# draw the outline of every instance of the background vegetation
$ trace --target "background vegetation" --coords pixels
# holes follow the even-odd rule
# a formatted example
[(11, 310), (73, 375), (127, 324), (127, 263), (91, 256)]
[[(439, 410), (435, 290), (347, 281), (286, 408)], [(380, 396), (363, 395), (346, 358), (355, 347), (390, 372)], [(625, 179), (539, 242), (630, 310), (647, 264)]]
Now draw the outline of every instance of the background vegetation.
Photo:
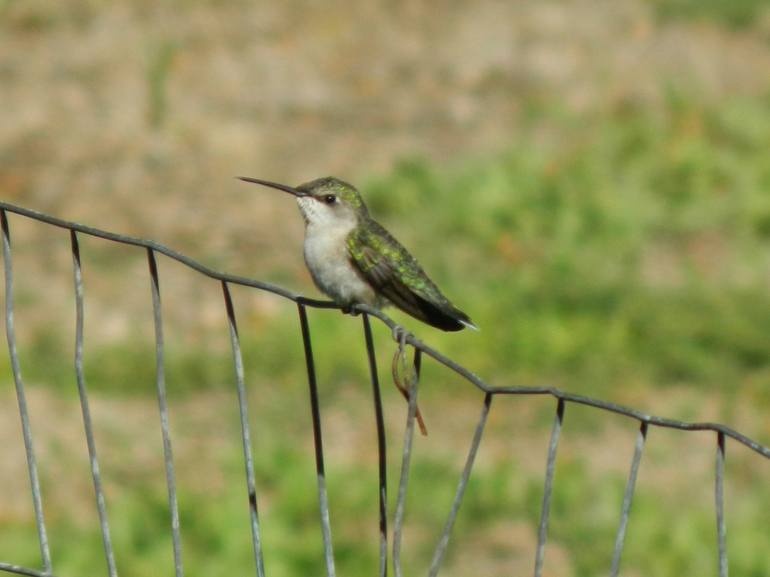
[[(5, 120), (0, 127), (0, 196), (5, 200), (120, 232), (157, 239), (216, 268), (316, 294), (301, 261), (301, 222), (289, 199), (233, 181), (231, 175), (248, 174), (295, 183), (332, 173), (361, 185), (372, 213), (414, 252), (447, 294), (482, 327), (481, 333), (440, 334), (393, 311), (400, 323), (496, 385), (549, 384), (677, 419), (718, 420), (770, 445), (770, 163), (770, 13), (763, 1), (721, 2), (598, 0), (432, 6), (365, 1), (353, 13), (341, 2), (317, 9), (299, 2), (259, 6), (241, 2), (30, 2), (0, 1), (0, 86)], [(154, 360), (149, 287), (144, 252), (82, 239), (87, 306), (86, 366), (120, 574), (139, 577), (171, 574), (171, 549), (154, 390)], [(219, 285), (164, 259), (160, 263), (168, 349), (167, 374), (179, 482), (186, 575), (251, 575), (253, 567), (228, 337)], [(39, 455), (56, 574), (64, 576), (105, 573), (71, 364), (74, 309), (67, 234), (12, 217), (18, 331)], [(307, 394), (295, 307), (279, 298), (239, 288), (235, 292), (248, 380), (267, 571), (274, 576), (322, 572)], [(553, 401), (518, 398), (496, 400), (472, 482), (450, 545), (446, 575), (507, 575), (531, 572)], [(377, 563), (376, 462), (373, 421), (360, 321), (332, 311), (310, 311), (323, 403), (333, 529), (340, 575), (372, 573)], [(626, 575), (716, 575), (712, 436), (652, 430), (640, 475), (622, 568)], [(636, 426), (621, 418), (569, 407), (559, 457), (546, 574), (565, 576), (603, 575), (608, 568)], [(424, 573), (448, 508), (481, 400), (478, 392), (428, 362), (420, 395), (431, 435), (418, 439), (407, 517), (405, 563), (408, 574)], [(728, 443), (728, 543), (733, 573), (770, 576), (770, 463)], [(37, 567), (39, 558), (8, 359), (0, 359), (0, 559)], [(390, 442), (391, 488), (396, 486), (405, 405), (389, 384), (390, 335), (375, 326)]]

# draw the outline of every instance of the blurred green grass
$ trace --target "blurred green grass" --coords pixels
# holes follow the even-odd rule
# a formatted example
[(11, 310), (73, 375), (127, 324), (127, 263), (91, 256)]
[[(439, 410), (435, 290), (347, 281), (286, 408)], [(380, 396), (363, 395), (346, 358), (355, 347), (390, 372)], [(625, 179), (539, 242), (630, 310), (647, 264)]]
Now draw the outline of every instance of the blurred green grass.
[(541, 375), (546, 371), (601, 392), (622, 374), (634, 373), (659, 386), (685, 381), (712, 387), (730, 380), (741, 386), (766, 378), (770, 339), (765, 328), (770, 318), (770, 303), (766, 291), (770, 170), (766, 161), (770, 133), (768, 100), (736, 101), (717, 109), (672, 96), (661, 113), (651, 114), (619, 107), (602, 117), (564, 119), (562, 131), (543, 146), (529, 147), (526, 142), (539, 139), (536, 130), (525, 130), (510, 153), (450, 175), (417, 161), (405, 163), (390, 177), (375, 183), (372, 203), (375, 213), (401, 219), (406, 215), (430, 213), (432, 224), (409, 231), (425, 253), (451, 238), (452, 252), (438, 272), (460, 289), (462, 303), (480, 323), (484, 346), (462, 351), (467, 363), (489, 373), (500, 365)]
[(767, 12), (767, 3), (762, 0), (652, 0), (659, 17), (664, 20), (709, 20), (718, 24), (725, 24), (736, 29), (743, 29), (755, 25), (760, 17)]
[[(672, 90), (659, 109), (620, 102), (592, 116), (575, 116), (554, 106), (533, 106), (508, 151), (444, 168), (419, 158), (403, 160), (389, 173), (371, 178), (362, 186), (372, 213), (418, 255), (437, 282), (482, 328), (481, 333), (459, 337), (414, 329), (452, 357), (499, 385), (553, 383), (568, 389), (613, 400), (632, 399), (642, 391), (666, 391), (683, 386), (697, 388), (704, 403), (718, 398), (718, 414), (730, 418), (740, 396), (738, 428), (758, 436), (770, 403), (767, 383), (770, 376), (770, 297), (767, 290), (770, 237), (770, 96), (737, 98), (714, 105)], [(296, 445), (297, 436), (270, 433), (270, 450), (257, 452), (258, 483), (268, 496), (265, 552), (272, 576), (307, 574), (319, 569), (319, 535), (306, 447)], [(709, 573), (715, 565), (713, 515), (710, 502), (679, 518), (669, 512), (691, 489), (680, 479), (660, 495), (659, 487), (641, 486), (633, 511), (624, 566), (631, 573), (670, 576)], [(596, 478), (587, 459), (572, 455), (558, 465), (551, 540), (566, 554), (565, 575), (597, 575), (607, 568), (625, 479), (619, 472)], [(243, 495), (235, 489), (201, 496), (181, 492), (188, 575), (241, 575), (252, 561)], [(270, 318), (240, 322), (247, 375), (252, 383), (271, 383), (282, 391), (282, 406), (266, 417), (265, 430), (293, 431), (304, 408), (304, 371), (294, 309), (288, 305)], [(477, 470), (456, 531), (459, 548), (468, 537), (517, 518), (536, 528), (542, 479), (519, 473), (516, 459)], [(171, 558), (164, 491), (138, 485), (111, 505), (117, 549), (132, 552), (120, 569), (125, 576), (154, 575)], [(375, 534), (360, 530), (355, 520), (373, 514), (375, 461), (336, 466), (330, 474), (333, 505), (345, 513), (334, 519), (341, 574), (363, 574), (376, 566)], [(359, 327), (337, 313), (311, 311), (315, 351), (329, 404), (346, 404), (346, 388), (367, 378)], [(152, 343), (113, 342), (89, 345), (86, 372), (91, 390), (98, 394), (152, 397)], [(736, 486), (751, 496), (730, 510), (742, 538), (730, 542), (735, 574), (770, 574), (765, 511), (770, 510), (769, 485), (742, 460), (738, 460)], [(420, 500), (406, 565), (423, 568), (430, 560), (432, 541), (425, 535), (441, 526), (452, 491), (453, 466), (438, 456), (416, 462), (411, 490)], [(168, 387), (176, 399), (216, 388), (229, 390), (230, 354), (226, 348), (169, 348)], [(99, 561), (76, 544), (98, 541), (98, 534), (54, 515), (52, 541), (62, 574), (90, 574)], [(66, 349), (41, 328), (26, 359), (44, 356), (49, 362), (24, 364), (28, 380), (71, 391), (70, 357)], [(0, 539), (16, 549), (15, 561), (35, 566), (37, 553), (31, 525), (2, 523)], [(220, 454), (228, 484), (236, 487), (242, 472), (237, 449)], [(495, 558), (499, 545), (477, 542), (474, 556)], [(583, 434), (603, 435), (591, 419), (576, 421)], [(378, 327), (384, 381), (389, 347)], [(425, 397), (441, 407), (442, 390), (427, 388)]]

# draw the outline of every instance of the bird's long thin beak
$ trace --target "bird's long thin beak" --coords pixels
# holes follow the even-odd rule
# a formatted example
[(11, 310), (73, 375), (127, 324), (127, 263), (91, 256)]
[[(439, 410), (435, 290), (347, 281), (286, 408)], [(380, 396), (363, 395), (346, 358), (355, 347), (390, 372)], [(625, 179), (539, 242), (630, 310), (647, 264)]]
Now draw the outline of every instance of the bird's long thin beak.
[(258, 184), (283, 191), (298, 197), (308, 196), (308, 194), (286, 185), (256, 178), (246, 177), (240, 177), (239, 175), (238, 179), (246, 182)]

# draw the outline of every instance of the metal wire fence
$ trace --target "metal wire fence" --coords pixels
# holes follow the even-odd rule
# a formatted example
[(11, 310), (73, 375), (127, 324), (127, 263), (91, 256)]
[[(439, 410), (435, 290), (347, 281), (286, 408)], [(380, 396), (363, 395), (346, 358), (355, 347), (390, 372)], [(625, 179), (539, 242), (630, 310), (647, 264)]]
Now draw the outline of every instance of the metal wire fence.
[[(583, 405), (638, 421), (639, 427), (623, 498), (609, 575), (618, 576), (636, 483), (649, 427), (659, 427), (688, 431), (713, 431), (715, 438), (714, 500), (719, 577), (728, 576), (724, 491), (726, 438), (746, 446), (760, 456), (770, 460), (770, 449), (725, 425), (707, 422), (686, 422), (654, 416), (624, 406), (547, 387), (495, 387), (399, 327), (382, 311), (359, 305), (368, 359), (377, 430), (379, 462), (379, 576), (386, 577), (389, 566), (389, 542), (392, 546), (392, 565), (395, 577), (402, 577), (401, 552), (407, 490), (409, 483), (420, 371), (423, 355), (432, 359), (484, 392), (480, 413), (449, 512), (433, 555), (428, 575), (434, 577), (439, 573), (481, 442), (493, 400), (500, 395), (549, 395), (557, 401), (547, 454), (544, 486), (534, 565), (534, 577), (542, 577), (557, 455), (564, 415), (570, 405)], [(230, 285), (240, 285), (274, 293), (296, 304), (306, 364), (313, 427), (318, 497), (327, 577), (336, 575), (327, 491), (321, 420), (315, 367), (307, 307), (337, 309), (333, 302), (310, 299), (266, 282), (217, 272), (188, 257), (155, 242), (117, 234), (63, 220), (0, 201), (5, 284), (5, 323), (10, 361), (17, 396), (40, 551), (42, 568), (37, 569), (0, 561), (0, 572), (39, 577), (54, 577), (32, 430), (20, 366), (14, 322), (13, 271), (10, 227), (7, 212), (68, 230), (70, 235), (76, 307), (75, 371), (108, 576), (118, 576), (84, 375), (83, 352), (84, 295), (79, 244), (80, 235), (96, 237), (146, 250), (152, 295), (156, 359), (156, 382), (169, 506), (175, 577), (184, 577), (184, 568), (172, 442), (169, 425), (164, 366), (165, 350), (159, 276), (156, 255), (161, 254), (221, 283), (232, 351), (240, 419), (241, 433), (256, 576), (265, 577), (254, 464), (242, 354)], [(398, 347), (398, 359), (404, 359), (409, 346), (413, 351), (409, 383), (410, 395), (392, 532), (388, 526), (388, 493), (386, 469), (386, 441), (377, 362), (370, 320), (373, 316), (390, 328)]]

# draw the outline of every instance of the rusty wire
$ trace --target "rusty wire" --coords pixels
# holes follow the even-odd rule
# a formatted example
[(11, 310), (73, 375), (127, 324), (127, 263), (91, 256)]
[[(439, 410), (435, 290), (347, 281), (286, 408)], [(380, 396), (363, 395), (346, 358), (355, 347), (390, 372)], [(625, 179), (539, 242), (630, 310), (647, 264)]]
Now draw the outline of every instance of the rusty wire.
[[(174, 465), (165, 388), (163, 324), (156, 254), (161, 254), (221, 283), (231, 342), (242, 435), (247, 499), (250, 515), (256, 576), (265, 576), (257, 501), (257, 493), (245, 387), (243, 363), (230, 285), (240, 285), (276, 294), (296, 303), (306, 363), (313, 427), (319, 509), (327, 577), (335, 577), (334, 555), (326, 481), (320, 408), (307, 307), (330, 309), (340, 308), (332, 302), (307, 298), (270, 283), (218, 272), (186, 256), (155, 242), (122, 235), (67, 221), (0, 201), (5, 283), (5, 320), (9, 354), (18, 403), (40, 550), (42, 568), (36, 569), (0, 561), (0, 572), (37, 577), (54, 577), (32, 432), (14, 329), (13, 272), (11, 242), (8, 212), (68, 230), (71, 241), (76, 301), (75, 370), (101, 532), (109, 577), (118, 576), (102, 485), (83, 369), (83, 286), (78, 235), (85, 235), (144, 248), (147, 254), (153, 306), (156, 352), (156, 378), (170, 516), (175, 577), (184, 576)], [(718, 571), (720, 577), (728, 577), (728, 565), (724, 495), (726, 438), (730, 438), (769, 460), (770, 449), (725, 425), (707, 422), (695, 423), (663, 418), (605, 401), (568, 393), (552, 387), (495, 387), (402, 329), (384, 313), (371, 307), (357, 306), (362, 319), (373, 394), (379, 458), (379, 577), (386, 577), (388, 569), (388, 517), (385, 432), (378, 374), (370, 317), (376, 317), (391, 329), (400, 347), (410, 346), (414, 349), (413, 368), (410, 372), (408, 413), (401, 456), (401, 467), (392, 532), (392, 566), (396, 577), (402, 577), (401, 548), (416, 415), (419, 378), (423, 354), (430, 357), (485, 393), (479, 417), (447, 519), (434, 552), (428, 575), (434, 577), (438, 575), (481, 442), (493, 399), (499, 395), (548, 395), (556, 398), (556, 410), (547, 455), (544, 487), (534, 567), (534, 577), (540, 577), (543, 567), (558, 445), (567, 405), (578, 404), (621, 415), (637, 421), (639, 428), (623, 499), (610, 572), (613, 577), (618, 575), (638, 472), (649, 426), (691, 431), (711, 431), (715, 433), (716, 449), (714, 497), (716, 522)]]

